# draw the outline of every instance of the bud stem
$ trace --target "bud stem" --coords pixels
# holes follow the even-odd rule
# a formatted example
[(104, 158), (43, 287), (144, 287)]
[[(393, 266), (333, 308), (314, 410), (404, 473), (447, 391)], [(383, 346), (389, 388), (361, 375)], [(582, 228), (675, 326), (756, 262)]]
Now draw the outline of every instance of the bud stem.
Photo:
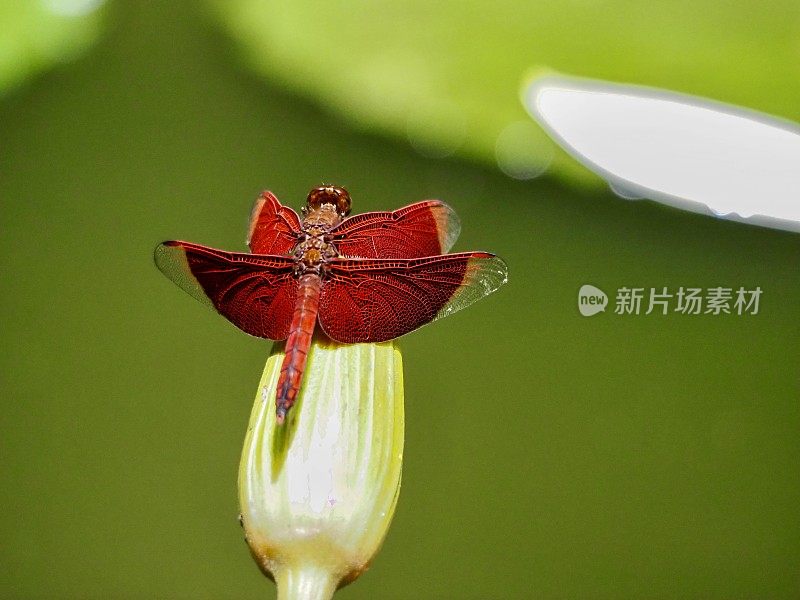
[(338, 582), (334, 576), (327, 570), (315, 567), (313, 565), (281, 569), (276, 572), (276, 581), (278, 593), (278, 600), (331, 600), (336, 589)]

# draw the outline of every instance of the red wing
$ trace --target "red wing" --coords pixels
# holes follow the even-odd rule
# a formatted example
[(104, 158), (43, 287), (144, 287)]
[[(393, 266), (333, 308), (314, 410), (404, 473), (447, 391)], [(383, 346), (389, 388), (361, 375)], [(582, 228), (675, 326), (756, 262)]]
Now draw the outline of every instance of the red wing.
[(456, 213), (447, 204), (434, 200), (429, 200), (410, 205), (393, 212), (372, 212), (355, 215), (345, 220), (331, 231), (334, 243), (342, 256), (368, 258), (414, 258), (440, 255), (449, 251), (460, 232), (460, 224)]
[(319, 318), (321, 327), (330, 338), (342, 343), (378, 342), (396, 338), (432, 321), (456, 312), (498, 289), (507, 279), (507, 266), (501, 259), (489, 253), (470, 252), (416, 259), (363, 260), (355, 259), (336, 259), (328, 263), (320, 299)]
[(271, 192), (264, 191), (254, 204), (251, 214), (247, 243), (252, 253), (261, 254), (287, 255), (298, 242), (296, 234), (300, 232), (301, 223), (297, 213), (289, 207), (283, 206)]
[(239, 328), (251, 335), (276, 340), (282, 340), (288, 337), (297, 291), (297, 279), (293, 276), (294, 261), (288, 257), (276, 256), (264, 256), (226, 252), (191, 243), (176, 241), (168, 241), (156, 247), (154, 257), (156, 265), (166, 276), (191, 295), (202, 302), (210, 305)]

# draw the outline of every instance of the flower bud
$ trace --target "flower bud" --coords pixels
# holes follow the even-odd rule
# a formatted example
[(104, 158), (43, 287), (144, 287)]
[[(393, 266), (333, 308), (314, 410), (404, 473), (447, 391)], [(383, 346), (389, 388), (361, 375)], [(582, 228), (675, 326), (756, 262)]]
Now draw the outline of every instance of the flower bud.
[(315, 337), (311, 347), (300, 393), (283, 426), (275, 423), (275, 393), (284, 350), (278, 343), (267, 361), (247, 431), (239, 471), (239, 498), (245, 535), (252, 554), (262, 571), (277, 582), (279, 599), (330, 598), (336, 589), (357, 578), (370, 564), (388, 530), (399, 492), (404, 432), (402, 358), (394, 343), (342, 345)]

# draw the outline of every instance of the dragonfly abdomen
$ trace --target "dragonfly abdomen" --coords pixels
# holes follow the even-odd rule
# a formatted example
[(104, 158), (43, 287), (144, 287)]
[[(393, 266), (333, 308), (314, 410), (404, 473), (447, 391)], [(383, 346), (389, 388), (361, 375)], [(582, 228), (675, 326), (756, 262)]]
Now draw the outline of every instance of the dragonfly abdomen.
[(285, 353), (277, 386), (276, 401), (276, 417), (279, 424), (283, 423), (286, 414), (295, 402), (301, 383), (316, 323), (320, 297), (321, 281), (318, 275), (311, 273), (300, 276), (294, 311), (290, 328), (290, 332), (285, 345)]

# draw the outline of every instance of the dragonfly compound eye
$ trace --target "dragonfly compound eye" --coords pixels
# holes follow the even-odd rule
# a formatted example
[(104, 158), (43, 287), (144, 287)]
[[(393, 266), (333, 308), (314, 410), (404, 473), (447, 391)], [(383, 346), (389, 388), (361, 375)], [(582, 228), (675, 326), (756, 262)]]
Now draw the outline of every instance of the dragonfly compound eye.
[(312, 189), (307, 198), (307, 209), (312, 211), (320, 208), (324, 204), (332, 204), (340, 215), (345, 216), (350, 213), (351, 203), (349, 193), (344, 188), (333, 186), (322, 186), (317, 188)]
[(336, 204), (339, 214), (343, 216), (347, 216), (351, 210), (351, 199), (348, 192), (343, 188), (336, 188), (338, 193), (337, 204)]

